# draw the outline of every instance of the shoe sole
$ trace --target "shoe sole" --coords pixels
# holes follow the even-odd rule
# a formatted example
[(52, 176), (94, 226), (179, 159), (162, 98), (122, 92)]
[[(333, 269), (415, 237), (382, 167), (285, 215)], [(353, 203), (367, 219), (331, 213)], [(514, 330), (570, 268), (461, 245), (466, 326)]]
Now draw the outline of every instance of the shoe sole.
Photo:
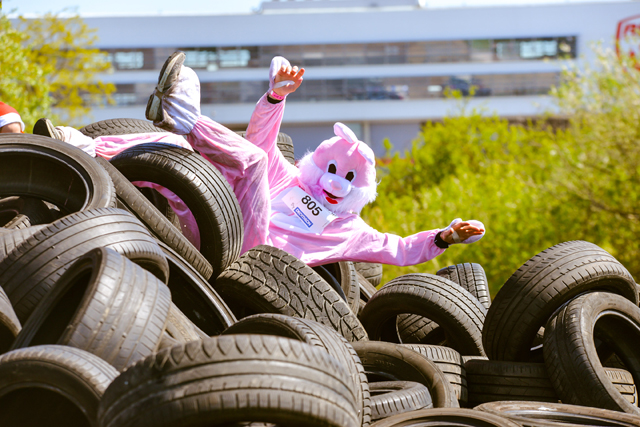
[(56, 136), (55, 129), (52, 124), (48, 119), (44, 119), (40, 118), (35, 124), (33, 130), (33, 134), (49, 137), (50, 138), (57, 139)]
[[(160, 88), (164, 89), (160, 92), (162, 93), (170, 88), (165, 88), (166, 82), (178, 61), (182, 64), (184, 61), (185, 54), (180, 51), (173, 53), (165, 62), (160, 72), (158, 83), (156, 89)], [(161, 100), (154, 92), (149, 99), (145, 113), (147, 119), (155, 122), (158, 121), (161, 105)]]

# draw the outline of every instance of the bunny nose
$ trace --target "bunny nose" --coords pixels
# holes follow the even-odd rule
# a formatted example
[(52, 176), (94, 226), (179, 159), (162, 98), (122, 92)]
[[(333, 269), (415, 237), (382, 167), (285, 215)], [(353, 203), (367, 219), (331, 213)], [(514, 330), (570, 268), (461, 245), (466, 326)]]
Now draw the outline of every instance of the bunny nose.
[(320, 179), (319, 183), (324, 190), (329, 192), (338, 197), (344, 197), (350, 192), (351, 188), (351, 182), (335, 174), (331, 173), (325, 173)]

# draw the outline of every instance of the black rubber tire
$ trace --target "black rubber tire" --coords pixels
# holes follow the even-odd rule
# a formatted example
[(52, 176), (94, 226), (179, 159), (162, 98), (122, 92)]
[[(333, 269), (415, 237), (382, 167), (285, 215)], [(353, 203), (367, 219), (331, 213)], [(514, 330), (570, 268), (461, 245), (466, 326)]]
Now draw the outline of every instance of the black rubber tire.
[(7, 352), (21, 329), (21, 324), (14, 311), (9, 299), (3, 289), (0, 286), (0, 354)]
[[(165, 332), (171, 339), (159, 344), (159, 348), (171, 347), (175, 344), (185, 343), (210, 337), (194, 324), (175, 304), (171, 303), (169, 310), (165, 327)], [(171, 346), (166, 344), (170, 341), (173, 343)], [(163, 337), (160, 341), (167, 338)]]
[(367, 378), (360, 360), (352, 346), (338, 333), (334, 329), (312, 320), (297, 318), (281, 314), (258, 314), (244, 318), (224, 331), (222, 335), (239, 334), (251, 334), (272, 335), (297, 340), (313, 346), (323, 349), (338, 360), (345, 368), (351, 379), (353, 392), (356, 398), (356, 405), (360, 422), (363, 427), (369, 425), (371, 421), (370, 396)]
[(565, 404), (536, 402), (517, 402), (506, 401), (487, 403), (477, 406), (474, 410), (505, 417), (521, 425), (535, 427), (556, 427), (581, 425), (588, 426), (605, 426), (636, 427), (640, 426), (640, 418), (634, 415), (596, 408)]
[(611, 347), (623, 361), (634, 378), (640, 378), (640, 307), (621, 296), (606, 292), (594, 292), (577, 297), (561, 309), (550, 319), (545, 328), (544, 343), (543, 347), (545, 363), (551, 382), (564, 403), (575, 404), (626, 412), (640, 415), (640, 408), (629, 403), (616, 388), (602, 366), (596, 350), (595, 339), (597, 337)]
[(20, 229), (6, 229), (0, 228), (1, 233), (0, 234), (0, 261), (4, 258), (19, 245), (30, 236), (45, 227), (47, 225), (39, 225)]
[(435, 408), (447, 407), (459, 407), (459, 403), (451, 386), (445, 375), (435, 363), (416, 352), (400, 345), (391, 343), (370, 341), (351, 343), (361, 360), (370, 382), (374, 380), (382, 381), (386, 380), (395, 381), (416, 381), (428, 387), (431, 396)]
[(322, 279), (330, 285), (332, 289), (336, 291), (343, 300), (348, 303), (347, 297), (341, 285), (334, 275), (327, 270), (323, 265), (313, 266), (312, 268)]
[(156, 190), (152, 188), (142, 187), (136, 187), (144, 196), (149, 202), (153, 204), (156, 209), (164, 216), (166, 217), (171, 224), (182, 232), (183, 225), (180, 223), (180, 219), (170, 205), (167, 199)]
[(100, 403), (99, 418), (101, 427), (149, 427), (226, 425), (239, 422), (254, 421), (270, 422), (282, 426), (314, 426), (358, 427), (358, 422), (350, 379), (341, 364), (324, 350), (291, 339), (262, 335), (230, 335), (209, 338), (164, 350), (131, 367), (117, 378), (106, 391)]
[(463, 365), (462, 356), (456, 351), (448, 347), (433, 345), (406, 344), (401, 345), (419, 353), (436, 364), (443, 372), (449, 381), (461, 406), (466, 406), (468, 399), (467, 382), (465, 369)]
[(476, 263), (462, 263), (440, 269), (435, 275), (448, 279), (458, 284), (468, 291), (473, 295), (488, 309), (491, 304), (491, 299), (489, 287), (485, 271), (481, 265)]
[(129, 118), (116, 118), (95, 122), (79, 129), (81, 133), (92, 138), (96, 138), (101, 136), (122, 135), (145, 133), (168, 133), (168, 132), (153, 125), (153, 123), (145, 120)]
[(489, 413), (485, 413), (469, 409), (451, 408), (441, 408), (437, 409), (425, 409), (397, 415), (377, 422), (370, 427), (432, 427), (439, 426), (462, 427), (466, 426), (471, 427), (522, 427), (522, 424), (516, 423), (500, 416)]
[(610, 254), (594, 244), (582, 241), (572, 241), (559, 244), (543, 251), (529, 260), (512, 275), (498, 293), (488, 311), (483, 332), (483, 343), (488, 357), (493, 360), (516, 361), (525, 362), (530, 360), (530, 350), (534, 339), (538, 331), (558, 308), (578, 295), (590, 290), (604, 290), (621, 294), (638, 306), (638, 295), (635, 282), (627, 270)]
[(217, 278), (214, 287), (239, 319), (252, 314), (263, 313), (279, 313), (301, 318), (315, 320), (335, 329), (351, 342), (368, 339), (366, 332), (347, 304), (330, 285), (325, 282), (311, 267), (284, 251), (270, 246), (260, 245), (246, 252)]
[(360, 299), (358, 304), (357, 317), (360, 318), (360, 316), (366, 304), (362, 299)]
[(357, 272), (361, 273), (364, 278), (375, 287), (379, 286), (381, 282), (382, 278), (383, 270), (383, 265), (379, 263), (355, 262), (354, 266)]
[(402, 314), (397, 316), (397, 331), (402, 343), (447, 346), (446, 340), (445, 331), (435, 322), (425, 317), (412, 314)]
[[(168, 131), (157, 127), (148, 121), (139, 119), (123, 118), (117, 119), (109, 119), (93, 123), (80, 129), (83, 134), (92, 138), (103, 136), (116, 135), (125, 135), (143, 133), (168, 133)], [(141, 188), (140, 190), (146, 197), (150, 193), (155, 193), (158, 198), (149, 198), (150, 202), (178, 229), (180, 229), (179, 221), (169, 206), (165, 198), (150, 188)], [(124, 205), (117, 207), (125, 209)], [(207, 274), (202, 275), (207, 276)]]
[(34, 225), (47, 224), (54, 221), (55, 219), (48, 206), (41, 200), (37, 198), (25, 196), (16, 196), (0, 199), (0, 226), (9, 229), (23, 229)]
[(417, 273), (401, 276), (385, 284), (371, 299), (366, 305), (361, 314), (362, 323), (371, 339), (400, 343), (396, 327), (396, 317), (404, 313), (419, 315), (434, 321), (445, 331), (448, 346), (465, 355), (484, 355), (481, 332), (486, 310), (473, 295), (455, 283), (435, 275)]
[[(351, 310), (355, 313), (358, 311), (360, 298), (360, 287), (357, 275), (353, 262), (349, 261), (343, 261), (334, 263), (326, 264), (319, 266), (325, 268), (335, 279), (339, 284), (342, 291)], [(316, 272), (320, 273), (316, 267), (312, 267)], [(322, 274), (320, 275), (328, 281)]]
[(25, 427), (58, 426), (97, 427), (97, 413), (99, 402), (108, 385), (117, 377), (118, 373), (112, 366), (96, 356), (76, 348), (54, 345), (47, 345), (15, 350), (0, 356), (0, 419), (3, 427)]
[(196, 153), (183, 148), (161, 143), (149, 143), (135, 146), (123, 151), (109, 161), (130, 181), (147, 181), (161, 185), (175, 193), (190, 209), (197, 222), (201, 239), (200, 251), (213, 267), (212, 281), (239, 256), (243, 240), (243, 225), (242, 214), (237, 200), (230, 186), (220, 172), (205, 159)]
[(112, 182), (104, 170), (88, 155), (81, 150), (67, 143), (43, 136), (27, 134), (0, 134), (0, 198), (14, 196), (31, 196), (52, 203), (65, 214), (102, 207), (115, 207), (116, 195)]
[(371, 416), (374, 421), (390, 417), (395, 415), (426, 408), (432, 408), (432, 403), (428, 388), (422, 384), (416, 382), (406, 381), (385, 381), (383, 382), (374, 382), (370, 384), (371, 396)]
[(183, 314), (208, 336), (218, 335), (237, 321), (235, 316), (225, 302), (207, 281), (195, 269), (192, 265), (188, 263), (164, 243), (160, 242), (159, 246), (163, 250), (169, 265), (169, 276), (168, 285), (171, 292), (173, 301)]
[(465, 363), (469, 395), (468, 406), (473, 407), (483, 403), (495, 401), (535, 401), (556, 403), (560, 400), (550, 380), (545, 367), (544, 363), (508, 362), (484, 360), (470, 360)]
[(356, 312), (359, 319), (367, 301), (378, 291), (359, 271), (356, 274), (359, 285), (360, 293), (360, 299), (358, 303), (358, 308)]
[(156, 350), (166, 325), (171, 299), (169, 288), (154, 276), (115, 251), (107, 248), (97, 248), (82, 256), (68, 268), (33, 312), (13, 343), (12, 350), (35, 345), (60, 344), (82, 349), (102, 358), (120, 371), (137, 361), (150, 355)]
[(126, 211), (113, 208), (102, 208), (74, 213), (42, 228), (24, 241), (0, 262), (0, 282), (11, 301), (17, 316), (23, 324), (37, 305), (46, 295), (61, 275), (81, 256), (93, 249), (104, 246), (115, 250), (147, 270), (164, 282), (168, 279), (169, 267), (167, 261), (161, 249), (139, 220)]
[(367, 280), (361, 273), (357, 272), (357, 275), (360, 287), (360, 297), (365, 303), (369, 301), (374, 294), (379, 290)]
[[(441, 269), (435, 274), (458, 284), (475, 296), (482, 305), (488, 309), (491, 303), (490, 295), (486, 277), (484, 270), (479, 264), (471, 263), (463, 263)], [(403, 343), (442, 345), (446, 345), (446, 337), (444, 331), (440, 328), (438, 324), (424, 317), (413, 315), (399, 315), (397, 323), (398, 333)]]
[(638, 391), (632, 374), (626, 370), (618, 368), (609, 368), (605, 367), (604, 369), (608, 377), (616, 389), (631, 405), (638, 406)]
[[(290, 136), (280, 131), (278, 134), (276, 143), (278, 148), (286, 160), (293, 165), (295, 165), (294, 145)], [(237, 131), (236, 133), (245, 139), (246, 131)]]
[(188, 262), (207, 280), (211, 277), (213, 270), (212, 266), (204, 257), (170, 221), (126, 178), (112, 165), (105, 159), (99, 157), (95, 160), (107, 171), (115, 187), (118, 199), (126, 209), (138, 218), (157, 239), (163, 242)]

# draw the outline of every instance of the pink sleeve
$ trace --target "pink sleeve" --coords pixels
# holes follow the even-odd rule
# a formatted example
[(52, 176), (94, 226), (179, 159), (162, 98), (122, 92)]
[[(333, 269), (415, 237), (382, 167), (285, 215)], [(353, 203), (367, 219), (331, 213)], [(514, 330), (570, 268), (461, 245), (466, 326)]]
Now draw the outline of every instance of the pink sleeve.
[(296, 168), (288, 162), (277, 148), (277, 139), (284, 112), (285, 100), (276, 104), (271, 104), (267, 98), (267, 93), (258, 102), (251, 117), (245, 138), (246, 139), (267, 153), (268, 159), (268, 171), (270, 187), (274, 187), (278, 185), (277, 181), (283, 177), (289, 176), (291, 172), (291, 168)]
[(352, 238), (346, 248), (345, 258), (366, 262), (375, 262), (392, 265), (405, 266), (419, 264), (430, 260), (443, 253), (445, 250), (437, 247), (434, 242), (435, 236), (441, 229), (424, 231), (404, 238), (394, 234), (380, 232), (367, 225), (364, 221), (359, 218), (358, 231), (354, 233)]

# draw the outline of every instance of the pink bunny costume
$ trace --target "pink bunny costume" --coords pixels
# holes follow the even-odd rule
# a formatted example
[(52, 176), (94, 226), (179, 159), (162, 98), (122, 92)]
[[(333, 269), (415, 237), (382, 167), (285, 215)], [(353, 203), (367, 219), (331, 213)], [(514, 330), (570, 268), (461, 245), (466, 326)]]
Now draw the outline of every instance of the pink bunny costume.
[[(98, 155), (109, 159), (128, 147), (149, 142), (163, 142), (197, 150), (223, 174), (233, 189), (241, 208), (245, 233), (242, 253), (262, 243), (281, 248), (311, 266), (346, 260), (383, 263), (404, 266), (427, 262), (445, 251), (435, 245), (434, 239), (438, 232), (448, 229), (459, 219), (453, 221), (447, 228), (424, 231), (404, 238), (390, 233), (382, 233), (367, 225), (359, 216), (361, 209), (376, 198), (375, 161), (374, 152), (345, 125), (336, 122), (334, 129), (336, 136), (325, 141), (312, 153), (307, 153), (300, 161), (298, 167), (291, 165), (278, 150), (276, 143), (286, 102), (270, 103), (267, 93), (259, 100), (251, 117), (245, 139), (218, 123), (200, 114), (200, 87), (196, 72), (182, 65), (178, 78), (162, 100), (162, 107), (168, 120), (154, 124), (187, 137), (188, 145), (183, 137), (172, 134), (143, 134), (89, 138), (72, 128), (58, 127), (65, 134), (65, 141), (77, 146), (93, 156)], [(198, 248), (200, 237), (194, 217), (181, 200), (169, 190), (153, 183), (135, 182), (137, 186), (154, 188), (166, 197), (178, 215), (189, 239)], [(290, 64), (283, 57), (277, 57), (272, 61), (270, 73), (270, 90), (275, 87), (274, 79), (281, 66)], [(305, 221), (313, 218), (315, 211), (324, 214), (326, 221), (313, 231)], [(298, 211), (306, 201), (307, 216)], [(482, 236), (473, 236), (463, 243), (472, 243)], [(296, 197), (299, 206), (291, 204)]]
[[(390, 233), (382, 233), (367, 225), (359, 216), (359, 211), (376, 197), (375, 158), (370, 147), (358, 140), (349, 128), (338, 122), (334, 127), (335, 137), (323, 142), (313, 153), (308, 153), (299, 163), (299, 167), (291, 165), (277, 149), (276, 142), (286, 102), (272, 103), (266, 94), (259, 100), (250, 120), (245, 139), (218, 123), (199, 114), (199, 82), (194, 71), (183, 65), (177, 81), (167, 92), (162, 105), (167, 120), (154, 123), (180, 134), (186, 134), (189, 143), (223, 173), (236, 194), (243, 216), (245, 235), (243, 253), (256, 245), (265, 244), (281, 248), (311, 266), (346, 260), (384, 263), (404, 266), (426, 262), (445, 251), (435, 245), (434, 238), (440, 229), (421, 232), (404, 238)], [(309, 202), (307, 207), (319, 205), (314, 211), (324, 208), (332, 213), (329, 223), (319, 232), (311, 232), (306, 221), (312, 216), (297, 214), (291, 202), (293, 192)], [(270, 87), (274, 88), (274, 77), (282, 65), (289, 62), (278, 56), (272, 63), (270, 73)]]

